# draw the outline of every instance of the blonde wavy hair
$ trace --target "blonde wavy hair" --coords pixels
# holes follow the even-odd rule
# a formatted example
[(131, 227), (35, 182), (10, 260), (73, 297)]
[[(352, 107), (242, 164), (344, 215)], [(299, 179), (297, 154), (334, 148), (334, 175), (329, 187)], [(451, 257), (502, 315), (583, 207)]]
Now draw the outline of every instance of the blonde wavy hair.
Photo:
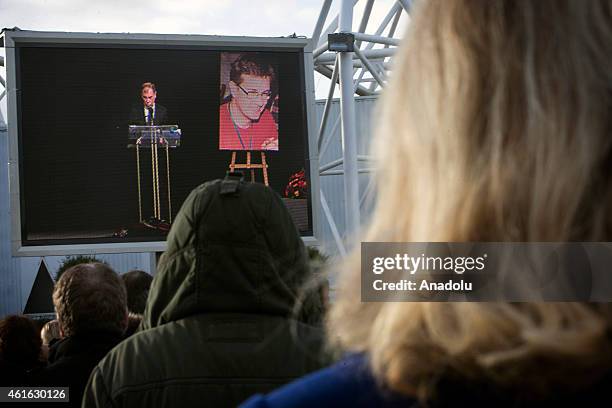
[[(395, 59), (392, 78), (382, 98), (373, 147), (377, 165), (377, 204), (363, 241), (608, 241), (612, 235), (612, 159), (611, 154), (612, 74), (612, 6), (610, 1), (537, 0), (529, 1), (473, 0), (427, 0), (416, 4), (406, 38)], [(338, 286), (338, 294), (327, 321), (331, 344), (342, 350), (367, 353), (375, 376), (394, 390), (426, 400), (435, 398), (437, 380), (446, 377), (488, 381), (505, 389), (517, 389), (538, 399), (554, 388), (576, 389), (589, 385), (611, 367), (611, 307), (605, 304), (559, 303), (360, 303), (359, 254), (357, 250), (343, 265)]]

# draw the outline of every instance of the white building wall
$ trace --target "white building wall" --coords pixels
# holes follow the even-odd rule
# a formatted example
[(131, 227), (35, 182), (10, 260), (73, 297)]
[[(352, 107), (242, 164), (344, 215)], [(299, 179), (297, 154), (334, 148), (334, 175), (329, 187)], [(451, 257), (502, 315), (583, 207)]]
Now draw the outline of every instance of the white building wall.
[[(368, 155), (372, 132), (373, 118), (377, 97), (355, 97), (355, 105), (358, 155)], [(327, 201), (339, 232), (342, 236), (345, 230), (344, 205), (344, 196), (343, 175), (320, 176), (321, 190)], [(341, 127), (339, 124), (333, 133), (327, 135), (332, 137), (327, 148), (320, 158), (320, 165), (322, 166), (337, 159), (342, 158)], [(322, 234), (321, 238), (323, 251), (335, 256), (338, 250), (329, 225), (321, 210)], [(339, 100), (333, 100), (327, 123), (327, 132), (332, 130), (340, 112)], [(366, 189), (370, 180), (371, 173), (359, 173), (360, 198)], [(363, 226), (366, 222), (370, 212), (372, 200), (370, 196), (370, 200), (366, 200), (361, 208), (361, 222)], [(320, 123), (324, 111), (325, 101), (316, 101), (316, 107), (317, 123)], [(372, 168), (371, 163), (359, 161), (359, 169)], [(341, 170), (343, 166), (339, 166), (333, 170)]]

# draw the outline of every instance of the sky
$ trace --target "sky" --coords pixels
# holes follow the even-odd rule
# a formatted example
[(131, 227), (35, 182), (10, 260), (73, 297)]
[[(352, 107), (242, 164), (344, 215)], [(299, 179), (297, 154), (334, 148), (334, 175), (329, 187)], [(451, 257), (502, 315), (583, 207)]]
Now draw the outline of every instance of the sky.
[[(262, 36), (273, 37), (287, 36), (294, 33), (301, 36), (311, 37), (324, 0), (140, 0), (0, 0), (0, 28), (18, 27), (23, 30), (116, 33), (202, 34), (211, 35)], [(396, 0), (375, 0), (369, 30), (373, 31)], [(317, 98), (326, 98), (330, 81), (320, 75), (315, 74), (315, 89)], [(354, 12), (354, 27), (358, 27), (365, 1), (359, 0)], [(327, 23), (337, 15), (342, 0), (333, 0)]]
[(299, 35), (311, 35), (323, 1), (319, 0), (213, 0), (99, 0), (95, 1), (79, 0), (0, 0), (0, 27), (10, 28), (16, 26), (22, 29), (60, 31), (153, 33), (267, 36), (285, 36), (295, 32)]

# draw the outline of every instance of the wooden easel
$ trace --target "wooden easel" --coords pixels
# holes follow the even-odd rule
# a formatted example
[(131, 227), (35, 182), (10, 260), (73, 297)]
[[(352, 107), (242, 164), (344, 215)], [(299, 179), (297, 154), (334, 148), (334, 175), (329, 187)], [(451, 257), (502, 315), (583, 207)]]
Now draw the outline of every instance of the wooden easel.
[(250, 170), (251, 176), (251, 182), (255, 182), (255, 169), (262, 169), (263, 173), (264, 184), (269, 187), (268, 178), (268, 174), (267, 170), (268, 166), (266, 161), (266, 157), (264, 152), (260, 150), (261, 158), (261, 163), (251, 163), (251, 151), (246, 151), (246, 163), (237, 163), (236, 158), (237, 152), (232, 150), (231, 162), (229, 166), (231, 172), (233, 172), (237, 169), (246, 169)]

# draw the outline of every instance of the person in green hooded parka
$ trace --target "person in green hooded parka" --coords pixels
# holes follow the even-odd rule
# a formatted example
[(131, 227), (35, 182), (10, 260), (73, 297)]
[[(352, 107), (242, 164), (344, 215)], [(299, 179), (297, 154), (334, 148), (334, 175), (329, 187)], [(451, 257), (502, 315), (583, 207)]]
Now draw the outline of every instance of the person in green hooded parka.
[(287, 209), (277, 194), (264, 185), (242, 181), (240, 175), (230, 173), (225, 179), (204, 183), (191, 192), (178, 214), (167, 239), (167, 249), (161, 258), (150, 291), (142, 323), (138, 332), (114, 348), (97, 366), (92, 373), (83, 400), (83, 407), (214, 407), (235, 406), (253, 394), (266, 392), (323, 366), (328, 362), (322, 351), (321, 321), (323, 310), (320, 294), (314, 290), (301, 297), (303, 285), (311, 279), (305, 247)]

